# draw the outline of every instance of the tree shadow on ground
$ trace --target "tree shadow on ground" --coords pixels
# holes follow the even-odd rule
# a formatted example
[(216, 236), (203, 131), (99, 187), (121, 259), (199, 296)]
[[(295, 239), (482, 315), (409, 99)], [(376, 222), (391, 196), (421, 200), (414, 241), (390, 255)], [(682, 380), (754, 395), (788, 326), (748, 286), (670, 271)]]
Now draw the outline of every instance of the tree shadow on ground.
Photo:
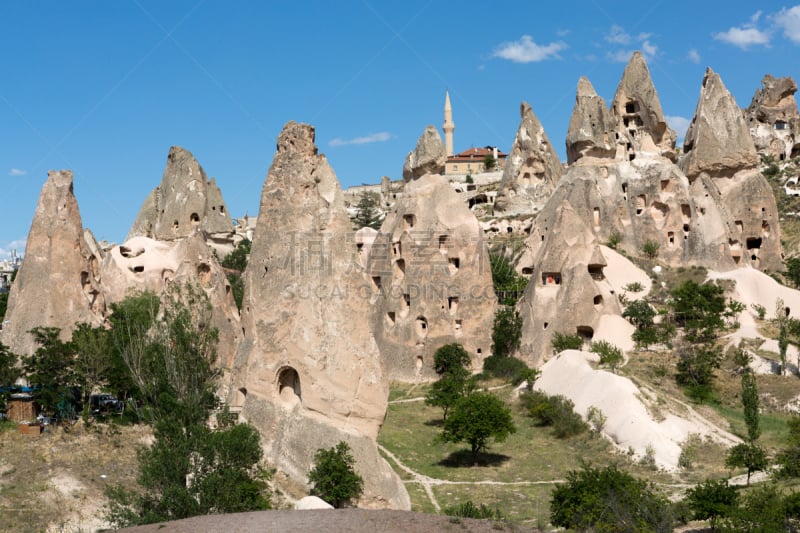
[(444, 420), (436, 418), (438, 419), (431, 419), (423, 423), (427, 426), (432, 427), (442, 427), (443, 425), (443, 421)]
[(494, 466), (500, 465), (511, 459), (511, 457), (501, 454), (485, 452), (479, 452), (475, 458), (469, 450), (465, 449), (453, 452), (446, 458), (436, 463), (442, 466), (451, 467)]

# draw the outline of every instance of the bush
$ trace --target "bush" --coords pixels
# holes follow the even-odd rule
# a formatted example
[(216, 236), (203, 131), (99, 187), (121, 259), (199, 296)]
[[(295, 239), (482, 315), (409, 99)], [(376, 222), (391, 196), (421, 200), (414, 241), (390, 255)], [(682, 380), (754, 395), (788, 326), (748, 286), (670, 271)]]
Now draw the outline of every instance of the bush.
[(730, 516), (738, 504), (738, 495), (735, 488), (729, 485), (726, 479), (708, 480), (688, 490), (686, 496), (686, 500), (692, 513), (692, 518), (698, 520), (709, 520), (711, 527), (715, 530), (718, 518)]
[(708, 401), (713, 397), (714, 390), (715, 370), (720, 367), (721, 359), (715, 348), (702, 345), (696, 346), (685, 346), (679, 351), (678, 358), (676, 380), (678, 384), (684, 386), (689, 397), (699, 402)]
[(619, 365), (624, 360), (622, 350), (609, 342), (604, 340), (592, 342), (591, 351), (599, 355), (601, 365), (607, 365), (615, 374)]
[(492, 341), (492, 353), (494, 356), (505, 357), (512, 356), (520, 345), (522, 330), (522, 319), (518, 312), (512, 307), (504, 307), (498, 309), (493, 322)]
[(485, 359), (483, 365), (483, 372), (488, 376), (508, 380), (515, 384), (522, 382), (521, 375), (529, 369), (527, 365), (521, 360), (514, 357), (508, 357), (493, 355)]
[(342, 440), (336, 446), (329, 449), (318, 449), (315, 454), (314, 465), (308, 476), (309, 482), (312, 486), (311, 494), (317, 496), (337, 508), (341, 508), (360, 496), (363, 490), (363, 479), (354, 469), (355, 460), (350, 452), (350, 446)]
[(585, 465), (581, 471), (568, 471), (566, 483), (559, 485), (552, 491), (550, 504), (551, 522), (554, 526), (584, 531), (609, 532), (637, 532), (641, 531), (672, 532), (672, 519), (670, 503), (663, 497), (657, 494), (647, 482), (637, 479), (613, 466), (600, 469)]
[(642, 253), (649, 259), (654, 259), (658, 256), (660, 249), (660, 243), (651, 240), (647, 240), (642, 244), (641, 249)]
[(601, 432), (607, 420), (607, 418), (600, 409), (594, 406), (590, 406), (587, 410), (586, 418), (592, 427), (595, 432)]
[(495, 520), (501, 520), (505, 518), (498, 508), (491, 508), (482, 503), (478, 507), (470, 500), (457, 505), (448, 507), (443, 509), (444, 514), (450, 516), (460, 518), (488, 519)]
[(639, 329), (652, 326), (654, 325), (654, 318), (656, 314), (655, 310), (644, 300), (635, 300), (626, 305), (624, 310), (622, 316)]
[(626, 291), (637, 293), (643, 291), (644, 287), (642, 283), (637, 281), (628, 284), (623, 287)]
[(751, 304), (751, 306), (756, 313), (759, 320), (764, 320), (765, 318), (766, 313), (766, 309), (763, 305), (757, 304)]
[(558, 438), (565, 438), (580, 434), (587, 430), (588, 426), (578, 413), (574, 412), (574, 403), (563, 395), (549, 396), (541, 391), (533, 390), (520, 395), (520, 399), (529, 416), (534, 419), (535, 423), (540, 426), (552, 426), (554, 435)]
[(580, 336), (565, 334), (560, 332), (556, 332), (553, 337), (551, 343), (555, 353), (559, 353), (565, 350), (571, 349), (578, 350), (582, 349), (584, 341)]
[(515, 433), (516, 429), (510, 411), (498, 397), (488, 393), (473, 393), (458, 400), (453, 407), (451, 415), (444, 422), (441, 439), (445, 442), (465, 442), (470, 445), (470, 450), (474, 461), (477, 460), (478, 453), (487, 448), (489, 440), (493, 439), (497, 442), (504, 442), (509, 434)]
[(615, 231), (609, 237), (607, 244), (608, 248), (616, 249), (618, 245), (622, 242), (623, 238), (621, 234)]

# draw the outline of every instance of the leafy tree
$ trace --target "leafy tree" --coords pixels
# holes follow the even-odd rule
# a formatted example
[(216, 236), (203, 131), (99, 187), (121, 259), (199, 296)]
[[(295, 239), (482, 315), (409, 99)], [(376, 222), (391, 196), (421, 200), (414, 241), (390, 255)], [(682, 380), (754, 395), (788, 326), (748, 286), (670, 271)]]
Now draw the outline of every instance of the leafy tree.
[(350, 452), (349, 444), (341, 440), (336, 446), (329, 449), (318, 449), (315, 455), (313, 468), (309, 473), (309, 481), (312, 485), (311, 493), (319, 497), (337, 508), (349, 505), (352, 500), (358, 498), (363, 490), (363, 479), (354, 469), (355, 460)]
[(74, 366), (77, 383), (82, 388), (84, 406), (88, 407), (88, 403), (93, 390), (105, 387), (108, 383), (108, 377), (112, 367), (112, 362), (109, 356), (111, 349), (110, 333), (102, 327), (94, 328), (88, 324), (83, 323), (78, 325), (72, 335), (72, 346), (76, 354)]
[[(218, 403), (215, 393), (218, 373), (213, 367), (216, 357), (217, 331), (210, 327), (210, 304), (201, 289), (173, 284), (163, 296), (164, 300), (157, 322), (154, 313), (156, 307), (148, 294), (138, 295), (114, 311), (128, 310), (128, 314), (112, 316), (112, 340), (121, 343), (118, 349), (129, 371), (136, 394), (144, 403), (140, 415), (154, 426), (154, 443), (139, 453), (139, 489), (132, 491), (117, 486), (110, 490), (109, 521), (118, 526), (124, 526), (173, 520), (201, 514), (236, 512), (269, 508), (270, 501), (266, 492), (266, 474), (258, 465), (262, 456), (258, 432), (252, 426), (235, 423), (226, 411), (219, 415), (217, 429), (209, 427), (208, 420)], [(123, 333), (126, 329), (133, 334), (127, 337)]]
[(643, 531), (668, 532), (672, 531), (672, 518), (668, 501), (654, 491), (651, 485), (611, 466), (602, 469), (584, 465), (582, 470), (568, 472), (566, 483), (557, 486), (551, 493), (550, 511), (551, 523), (555, 526), (584, 531), (591, 531), (607, 533), (639, 532)]
[(231, 289), (233, 297), (238, 309), (241, 310), (244, 291), (243, 274), (248, 262), (251, 251), (251, 241), (244, 239), (235, 247), (233, 251), (223, 258), (220, 264), (226, 271), (226, 277), (231, 285)]
[[(21, 370), (17, 365), (19, 357), (15, 354), (4, 344), (0, 343), (0, 389), (6, 388), (14, 384), (21, 375)], [(7, 390), (0, 394), (0, 407), (4, 406), (11, 392)]]
[(33, 336), (38, 347), (33, 355), (23, 358), (23, 366), (26, 378), (31, 385), (39, 387), (38, 400), (43, 409), (47, 412), (65, 416), (70, 405), (66, 405), (73, 396), (72, 389), (78, 384), (74, 369), (75, 357), (74, 346), (69, 342), (65, 342), (60, 339), (60, 329), (51, 327), (37, 327), (28, 332)]
[(493, 355), (485, 359), (483, 365), (483, 371), (485, 375), (497, 378), (509, 380), (515, 385), (531, 379), (535, 380), (538, 376), (538, 371), (534, 369), (530, 369), (523, 361), (515, 357), (505, 357)]
[(759, 418), (759, 399), (755, 375), (749, 371), (745, 371), (742, 375), (741, 379), (742, 395), (742, 400), (745, 422), (747, 426), (749, 441), (752, 443), (756, 441), (760, 435)]
[(431, 388), (425, 398), (425, 403), (428, 405), (442, 408), (443, 414), (443, 421), (447, 420), (449, 410), (462, 398), (472, 393), (476, 387), (475, 381), (466, 369), (462, 368), (457, 368), (442, 375), (437, 381), (432, 384)]
[(487, 153), (483, 161), (484, 170), (488, 172), (494, 169), (497, 165), (497, 160), (494, 158), (492, 153)]
[(679, 359), (677, 363), (677, 371), (676, 380), (678, 384), (686, 387), (688, 396), (698, 401), (707, 401), (712, 397), (715, 377), (714, 372), (721, 366), (721, 359), (715, 348), (703, 345), (685, 345), (679, 351)]
[(591, 351), (599, 355), (600, 359), (600, 364), (609, 366), (614, 373), (616, 373), (618, 366), (624, 361), (622, 350), (609, 342), (604, 340), (592, 342)]
[(800, 257), (791, 257), (786, 260), (787, 271), (786, 275), (789, 279), (793, 283), (795, 287), (800, 287)]
[(800, 477), (800, 416), (794, 415), (787, 421), (788, 431), (786, 439), (787, 446), (778, 454), (776, 462), (780, 465), (778, 472), (779, 477)]
[(509, 434), (515, 433), (516, 429), (510, 411), (498, 397), (488, 393), (474, 393), (459, 399), (453, 407), (451, 415), (444, 422), (442, 440), (446, 442), (466, 442), (470, 447), (473, 459), (476, 463), (479, 452), (487, 448), (489, 440), (493, 439), (497, 442), (504, 442)]
[(376, 230), (380, 230), (383, 217), (378, 207), (379, 203), (378, 195), (374, 193), (363, 192), (356, 207), (356, 212), (351, 219), (355, 231), (364, 227), (369, 227)]
[(751, 533), (771, 533), (795, 530), (788, 520), (789, 510), (782, 492), (774, 483), (765, 483), (749, 491), (744, 495), (740, 506), (732, 510), (730, 517), (722, 520), (722, 526), (725, 531), (745, 531)]
[(788, 326), (789, 320), (785, 310), (786, 309), (782, 299), (778, 298), (776, 301), (775, 320), (779, 329), (778, 338), (779, 354), (781, 362), (781, 375), (785, 375), (787, 366), (788, 334)]
[(640, 299), (641, 300), (635, 300), (628, 303), (622, 315), (625, 318), (639, 329), (643, 329), (654, 325), (654, 318), (656, 314), (655, 310), (644, 300)]
[(495, 356), (505, 357), (512, 356), (520, 346), (522, 330), (522, 319), (518, 312), (512, 307), (504, 306), (498, 309), (494, 319), (492, 335), (492, 354)]
[(434, 355), (434, 370), (440, 376), (459, 369), (467, 369), (471, 364), (471, 359), (467, 351), (459, 343), (450, 343), (437, 349)]
[(530, 390), (520, 395), (521, 404), (538, 426), (552, 426), (554, 435), (558, 438), (567, 438), (581, 433), (587, 430), (588, 426), (579, 414), (574, 411), (574, 402), (562, 395), (550, 396), (540, 390)]
[(708, 283), (700, 285), (690, 279), (671, 291), (672, 299), (672, 309), (678, 324), (684, 327), (687, 339), (691, 342), (710, 342), (724, 326), (724, 317), (730, 315), (733, 303), (725, 300), (723, 288), (717, 285)]
[(490, 253), (489, 256), (494, 289), (498, 297), (500, 305), (513, 306), (524, 291), (529, 280), (517, 273), (513, 266), (503, 255)]
[(739, 467), (747, 468), (747, 484), (749, 487), (750, 477), (753, 472), (764, 470), (768, 465), (766, 454), (764, 449), (753, 443), (742, 443), (734, 446), (729, 450), (725, 460), (726, 466), (731, 469)]
[(555, 353), (559, 353), (565, 350), (571, 349), (578, 350), (582, 349), (583, 345), (583, 339), (577, 335), (572, 335), (556, 332), (551, 340), (551, 344)]
[(687, 491), (686, 499), (694, 519), (701, 520), (710, 520), (711, 529), (715, 531), (718, 518), (729, 516), (738, 504), (738, 494), (735, 488), (729, 485), (726, 479), (708, 480), (695, 486)]

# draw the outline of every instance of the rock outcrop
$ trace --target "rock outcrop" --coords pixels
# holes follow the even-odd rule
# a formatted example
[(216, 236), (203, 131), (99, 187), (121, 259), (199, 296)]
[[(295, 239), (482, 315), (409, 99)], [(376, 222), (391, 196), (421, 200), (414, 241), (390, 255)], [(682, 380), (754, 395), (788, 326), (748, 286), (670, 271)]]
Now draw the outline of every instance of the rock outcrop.
[(756, 91), (749, 106), (745, 111), (745, 116), (756, 148), (759, 154), (769, 155), (780, 161), (800, 156), (800, 117), (795, 96), (798, 88), (796, 82), (790, 77), (776, 78), (768, 74), (762, 80), (762, 87)]
[(556, 153), (541, 124), (528, 103), (524, 101), (520, 107), (521, 122), (510, 152), (507, 158), (494, 207), (496, 211), (510, 214), (535, 212), (545, 201), (554, 188), (564, 171)]
[(427, 174), (443, 174), (445, 169), (446, 155), (445, 149), (436, 126), (428, 125), (423, 133), (420, 137), (414, 150), (408, 154), (403, 169), (403, 178), (406, 183)]
[(696, 111), (684, 143), (684, 153), (679, 165), (693, 184), (694, 195), (698, 202), (711, 204), (721, 212), (725, 225), (727, 242), (724, 247), (738, 265), (751, 265), (760, 269), (783, 270), (782, 249), (776, 202), (770, 185), (758, 170), (758, 155), (741, 111), (717, 74), (707, 68)]
[(230, 251), (233, 240), (234, 227), (220, 191), (213, 178), (209, 181), (203, 169), (190, 152), (180, 147), (174, 146), (169, 149), (166, 167), (160, 185), (153, 190), (143, 204), (126, 240), (138, 236), (143, 236), (162, 241), (170, 241), (187, 237), (196, 229), (204, 230), (212, 244), (217, 243), (223, 247), (227, 246), (223, 251)]
[(584, 157), (607, 159), (613, 159), (617, 153), (616, 130), (616, 121), (608, 109), (604, 100), (598, 95), (589, 80), (582, 76), (578, 83), (576, 98), (569, 124), (566, 140), (566, 147), (569, 165)]
[(298, 482), (305, 484), (317, 448), (328, 448), (343, 440), (349, 443), (366, 486), (360, 505), (370, 507), (409, 508), (409, 498), (402, 482), (380, 456), (374, 443), (386, 412), (388, 385), (378, 349), (369, 326), (370, 283), (359, 261), (359, 253), (336, 175), (324, 156), (317, 153), (312, 126), (289, 122), (278, 137), (277, 152), (265, 180), (249, 263), (244, 275), (245, 291), (242, 316), (243, 337), (233, 369), (230, 404), (241, 409), (241, 416), (256, 426), (262, 434), (266, 457)]
[(627, 64), (611, 105), (611, 112), (617, 119), (617, 128), (620, 138), (625, 138), (629, 156), (637, 152), (655, 152), (674, 161), (676, 157), (674, 149), (677, 134), (668, 127), (648, 67), (642, 54), (636, 50)]
[(41, 192), (26, 244), (25, 257), (9, 295), (7, 310), (0, 340), (18, 355), (31, 355), (37, 347), (28, 331), (36, 327), (60, 327), (62, 339), (68, 340), (77, 323), (87, 323), (95, 326), (100, 324), (105, 310), (105, 300), (99, 285), (99, 259), (93, 252), (87, 238), (96, 245), (90, 233), (85, 235), (79, 208), (73, 192), (73, 175), (71, 171), (50, 171)]
[(445, 344), (456, 342), (462, 344), (472, 358), (473, 371), (480, 371), (484, 357), (490, 355), (492, 326), (496, 302), (493, 287), (487, 248), (479, 222), (442, 175), (429, 174), (407, 184), (403, 196), (387, 216), (371, 248), (368, 267), (375, 296), (369, 303), (373, 310), (373, 329), (390, 380), (410, 381), (435, 377), (433, 358), (435, 351)]

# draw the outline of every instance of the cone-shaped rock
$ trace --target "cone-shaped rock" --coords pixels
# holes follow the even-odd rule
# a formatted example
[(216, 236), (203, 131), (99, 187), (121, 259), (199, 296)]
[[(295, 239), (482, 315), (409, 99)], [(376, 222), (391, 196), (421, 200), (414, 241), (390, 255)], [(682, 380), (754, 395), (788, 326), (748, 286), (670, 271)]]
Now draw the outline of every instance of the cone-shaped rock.
[(761, 154), (770, 155), (777, 160), (783, 160), (800, 156), (800, 117), (795, 97), (797, 85), (791, 77), (776, 78), (768, 74), (762, 80), (762, 87), (757, 90), (745, 114), (757, 151)]
[(144, 236), (163, 241), (169, 241), (187, 237), (195, 228), (199, 228), (213, 238), (220, 239), (232, 239), (234, 228), (220, 191), (214, 180), (208, 181), (205, 172), (190, 152), (180, 147), (174, 146), (169, 149), (166, 167), (160, 185), (153, 190), (143, 204), (126, 240), (138, 236)]
[(524, 101), (520, 107), (521, 121), (511, 150), (507, 158), (495, 205), (495, 210), (503, 212), (528, 213), (535, 211), (534, 207), (545, 202), (563, 173), (563, 168), (554, 149), (541, 124), (528, 103)]
[(659, 99), (643, 55), (637, 50), (632, 56), (625, 69), (611, 105), (611, 113), (618, 118), (617, 125), (623, 136), (627, 137), (632, 151), (654, 151), (674, 160), (674, 147), (677, 134), (669, 128), (663, 113)]
[(443, 176), (430, 174), (407, 184), (403, 195), (383, 222), (380, 233), (372, 244), (368, 265), (375, 298), (370, 303), (374, 310), (373, 326), (389, 379), (406, 381), (434, 377), (433, 356), (438, 348), (449, 343), (460, 343), (471, 354), (474, 371), (481, 371), (483, 359), (490, 354), (492, 325), (496, 300), (493, 289), (488, 253), (479, 222)]
[(62, 338), (69, 339), (75, 326), (80, 323), (100, 325), (105, 308), (105, 302), (99, 286), (99, 258), (92, 253), (92, 247), (87, 243), (77, 202), (73, 192), (73, 176), (71, 171), (50, 171), (41, 192), (26, 244), (25, 257), (9, 295), (7, 310), (0, 340), (18, 355), (30, 355), (36, 348), (33, 338), (28, 332), (34, 327), (56, 327), (62, 329)]
[(566, 141), (567, 157), (570, 164), (585, 156), (596, 158), (603, 158), (614, 159), (616, 152), (616, 120), (609, 111), (604, 100), (598, 95), (588, 79), (581, 77), (578, 84), (576, 99), (569, 125)]
[(423, 133), (420, 137), (414, 150), (408, 154), (403, 169), (403, 179), (407, 182), (420, 177), (426, 174), (443, 174), (445, 168), (446, 156), (445, 149), (436, 126), (428, 125)]
[(683, 171), (690, 180), (695, 178), (701, 173), (705, 173), (712, 177), (730, 175), (742, 169), (756, 168), (758, 162), (758, 158), (753, 141), (741, 111), (732, 95), (727, 90), (718, 74), (708, 68), (705, 74), (699, 99), (694, 117), (684, 139), (684, 155), (679, 163)]
[(324, 156), (317, 153), (312, 126), (289, 122), (278, 137), (277, 151), (264, 184), (251, 253), (245, 274), (242, 325), (245, 338), (239, 349), (233, 373), (231, 404), (262, 432), (266, 455), (275, 465), (300, 483), (306, 483), (316, 449), (332, 447), (342, 440), (349, 442), (366, 485), (362, 506), (408, 508), (410, 499), (401, 481), (377, 452), (375, 441), (387, 409), (388, 386), (369, 321), (369, 281), (359, 263), (359, 251), (336, 176)]

